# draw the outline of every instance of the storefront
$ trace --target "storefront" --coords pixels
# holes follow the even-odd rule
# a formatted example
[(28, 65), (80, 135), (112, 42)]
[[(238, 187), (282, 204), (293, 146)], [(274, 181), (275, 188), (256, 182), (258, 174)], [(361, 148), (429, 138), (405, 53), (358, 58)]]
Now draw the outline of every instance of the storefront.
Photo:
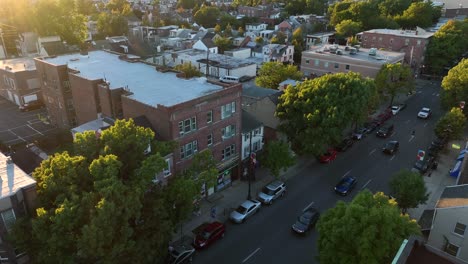
[(237, 156), (224, 163), (219, 164), (218, 168), (219, 172), (216, 183), (215, 190), (217, 192), (227, 188), (233, 183), (231, 182), (239, 178), (239, 157)]

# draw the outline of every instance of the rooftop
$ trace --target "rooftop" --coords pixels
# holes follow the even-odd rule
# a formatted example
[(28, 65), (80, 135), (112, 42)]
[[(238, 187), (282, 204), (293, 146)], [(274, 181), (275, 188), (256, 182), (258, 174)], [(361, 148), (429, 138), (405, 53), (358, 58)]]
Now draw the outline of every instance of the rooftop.
[(110, 89), (127, 88), (133, 93), (128, 97), (146, 104), (154, 106), (162, 105), (167, 107), (176, 105), (185, 102), (222, 90), (222, 86), (212, 84), (207, 82), (205, 78), (195, 78), (187, 80), (176, 77), (176, 73), (162, 73), (155, 70), (155, 67), (144, 63), (132, 63), (122, 60), (116, 55), (103, 51), (94, 51), (87, 54), (89, 55), (72, 54), (54, 57), (43, 58), (39, 59), (55, 65), (66, 65), (71, 69), (79, 71), (76, 75), (92, 80), (103, 79), (109, 83)]
[(1, 64), (0, 65), (0, 69), (5, 70), (11, 72), (33, 71), (35, 71), (36, 67), (33, 59), (31, 58), (15, 58), (17, 59), (2, 60)]
[(13, 195), (23, 188), (31, 186), (36, 184), (36, 181), (22, 170), (16, 165), (6, 156), (0, 152), (0, 199)]
[(468, 184), (463, 184), (465, 185), (446, 186), (444, 190), (440, 197), (438, 202), (437, 203), (436, 208), (446, 208), (455, 207), (468, 206)]
[[(372, 49), (361, 48), (354, 54), (349, 53), (352, 47), (348, 47), (350, 50), (346, 51), (346, 46), (330, 45), (324, 45), (312, 46), (309, 51), (304, 51), (302, 54), (303, 57), (309, 54), (316, 57), (318, 53), (322, 57), (327, 58), (331, 61), (338, 56), (347, 59), (351, 61), (355, 61), (355, 63), (359, 63), (359, 61), (366, 61), (375, 64), (382, 65), (388, 63), (392, 63), (400, 61), (404, 59), (405, 53), (399, 52), (378, 50), (374, 49), (372, 50), (376, 51), (376, 56), (369, 55)], [(336, 49), (336, 53), (329, 52), (333, 49)], [(341, 55), (335, 54), (340, 50)]]
[(262, 126), (263, 124), (259, 121), (252, 115), (247, 112), (248, 111), (242, 110), (242, 133), (248, 133), (255, 129), (256, 129)]
[[(256, 63), (246, 61), (242, 59), (235, 58), (230, 56), (223, 55), (210, 53), (209, 58), (210, 64), (216, 64), (219, 68), (232, 69), (244, 67), (250, 65), (254, 64)], [(189, 61), (189, 57), (191, 61), (199, 61), (201, 62), (206, 61), (207, 53), (206, 51), (200, 50), (190, 49), (180, 51), (173, 53), (179, 56), (185, 56)]]
[(415, 30), (406, 30), (386, 29), (374, 29), (366, 31), (364, 32), (367, 33), (383, 34), (390, 35), (408, 37), (425, 38), (429, 38), (433, 36), (434, 32), (429, 32), (421, 28), (417, 27), (417, 29)]

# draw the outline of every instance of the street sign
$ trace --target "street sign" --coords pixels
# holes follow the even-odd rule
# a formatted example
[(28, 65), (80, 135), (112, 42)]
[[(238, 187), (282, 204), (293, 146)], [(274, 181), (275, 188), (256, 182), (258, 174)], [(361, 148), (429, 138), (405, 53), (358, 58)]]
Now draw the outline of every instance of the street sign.
[(425, 156), (425, 151), (421, 150), (418, 150), (418, 153), (417, 158), (421, 161), (423, 161)]
[(463, 109), (464, 109), (465, 103), (465, 101), (461, 101), (460, 104), (460, 108)]
[(456, 144), (452, 144), (452, 148), (455, 149), (461, 149), (460, 145)]

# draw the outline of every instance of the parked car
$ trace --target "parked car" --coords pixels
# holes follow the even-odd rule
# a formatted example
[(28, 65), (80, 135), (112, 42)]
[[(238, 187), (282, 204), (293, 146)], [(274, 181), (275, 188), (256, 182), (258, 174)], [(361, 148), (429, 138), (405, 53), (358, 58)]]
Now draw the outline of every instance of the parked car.
[(385, 138), (389, 136), (393, 133), (394, 129), (394, 125), (392, 124), (387, 124), (387, 125), (380, 127), (381, 128), (377, 131), (376, 135), (380, 137), (384, 137)]
[(431, 142), (431, 146), (433, 149), (437, 149), (440, 150), (444, 148), (447, 143), (447, 138), (443, 137), (445, 138), (439, 138), (439, 137), (437, 138)]
[(195, 249), (192, 246), (183, 244), (175, 243), (175, 244), (170, 246), (169, 248), (169, 252), (166, 263), (171, 264), (179, 264), (192, 263), (193, 257), (195, 253)]
[(277, 180), (270, 183), (263, 187), (262, 191), (260, 192), (258, 196), (258, 200), (265, 204), (272, 204), (274, 200), (275, 200), (280, 197), (285, 195), (286, 191), (286, 187), (284, 182)]
[(384, 146), (382, 151), (387, 154), (391, 154), (392, 155), (396, 152), (398, 151), (399, 147), (399, 142), (397, 141), (388, 141)]
[(358, 128), (354, 131), (352, 135), (353, 139), (360, 140), (365, 137), (365, 135), (367, 132), (368, 131), (367, 128), (363, 127), (359, 127), (361, 128)]
[(331, 148), (327, 150), (328, 151), (318, 157), (320, 163), (328, 163), (336, 159), (337, 154), (337, 150)]
[(334, 189), (336, 193), (342, 195), (342, 196), (346, 196), (355, 186), (357, 182), (357, 180), (355, 177), (351, 176), (344, 176), (335, 187)]
[(303, 234), (307, 232), (309, 230), (314, 227), (317, 222), (319, 218), (320, 214), (316, 208), (311, 207), (303, 211), (301, 215), (297, 218), (297, 220), (292, 226), (292, 230), (297, 233), (299, 234)]
[(387, 109), (382, 113), (377, 116), (377, 119), (379, 119), (384, 122), (391, 118), (393, 116), (392, 112), (390, 108)]
[(378, 122), (374, 120), (375, 121), (365, 123), (364, 126), (367, 129), (366, 133), (371, 133), (377, 129), (381, 124)]
[(205, 224), (201, 229), (196, 235), (194, 239), (193, 244), (195, 248), (200, 249), (204, 248), (208, 246), (219, 239), (224, 237), (225, 233), (225, 226), (223, 223), (217, 222), (213, 222), (211, 223)]
[(392, 114), (395, 115), (397, 114), (406, 107), (406, 104), (404, 103), (400, 104), (394, 105), (391, 107)]
[(425, 107), (421, 109), (418, 113), (417, 117), (419, 118), (426, 119), (430, 117), (432, 113), (431, 109)]
[(343, 152), (345, 151), (353, 145), (354, 141), (351, 137), (345, 137), (341, 143), (337, 145), (336, 150), (341, 151), (339, 152)]
[(437, 168), (438, 163), (437, 165), (436, 159), (434, 156), (430, 156), (426, 155), (423, 160), (417, 160), (412, 169), (413, 172), (418, 172), (422, 174), (426, 173), (430, 168), (434, 168), (433, 169)]
[(252, 200), (247, 200), (240, 205), (239, 206), (239, 207), (230, 214), (230, 218), (233, 222), (237, 223), (241, 223), (245, 222), (246, 219), (259, 211), (261, 206), (261, 202), (251, 199)]
[(44, 105), (41, 101), (37, 101), (37, 100), (35, 101), (31, 101), (20, 106), (19, 105), (19, 110), (23, 112), (25, 112), (42, 108)]

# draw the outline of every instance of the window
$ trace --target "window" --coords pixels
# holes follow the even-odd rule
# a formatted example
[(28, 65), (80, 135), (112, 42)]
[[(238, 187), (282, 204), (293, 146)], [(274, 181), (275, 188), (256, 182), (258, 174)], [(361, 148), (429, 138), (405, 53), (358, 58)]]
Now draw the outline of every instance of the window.
[(213, 144), (213, 138), (212, 134), (209, 134), (207, 137), (207, 145), (210, 146)]
[(261, 146), (261, 142), (259, 141), (257, 141), (252, 144), (252, 148), (253, 152), (258, 152), (256, 151), (260, 150)]
[(192, 131), (196, 130), (196, 117), (193, 117), (179, 122), (179, 134), (182, 135), (183, 135)]
[(232, 102), (222, 106), (221, 109), (221, 119), (224, 119), (229, 117), (232, 116), (233, 113), (235, 113), (235, 102)]
[(250, 133), (248, 133), (244, 135), (244, 141), (248, 141), (250, 138)]
[(420, 46), (421, 44), (421, 40), (417, 40), (417, 46)]
[(317, 59), (315, 59), (315, 66), (319, 66), (319, 60)]
[(393, 39), (390, 39), (390, 44), (394, 43), (393, 42)]
[(364, 41), (367, 41), (367, 36), (365, 36), (364, 39)]
[(462, 236), (464, 235), (466, 229), (466, 225), (459, 223), (457, 223), (453, 232)]
[(8, 232), (10, 232), (14, 225), (16, 221), (16, 217), (14, 212), (13, 209), (8, 209), (8, 210), (1, 212), (1, 214), (3, 221), (5, 227)]
[(226, 139), (228, 139), (234, 136), (235, 135), (235, 131), (236, 129), (235, 125), (230, 125), (222, 129), (222, 136), (223, 140)]
[(350, 69), (350, 65), (346, 65), (345, 67), (347, 71), (348, 70)]
[(226, 148), (222, 150), (222, 160), (228, 159), (229, 158), (235, 154), (235, 144), (233, 144), (226, 147)]
[(339, 68), (339, 64), (337, 63), (335, 63), (334, 66), (335, 69), (338, 69)]
[(325, 68), (328, 68), (329, 64), (329, 62), (325, 62), (324, 65)]
[(166, 159), (165, 162), (166, 160), (166, 165), (167, 165), (163, 172), (164, 172), (164, 176), (167, 177), (171, 175), (171, 164), (170, 159)]
[(207, 123), (212, 123), (213, 119), (212, 111), (208, 111), (210, 112), (207, 112)]
[(305, 64), (309, 64), (310, 61), (308, 60), (304, 61), (307, 63)]
[(458, 256), (457, 255), (459, 248), (459, 247), (450, 243), (448, 243), (445, 250), (446, 252), (454, 256)]
[(189, 158), (190, 157), (195, 153), (198, 151), (197, 142), (196, 140), (193, 141), (186, 144), (180, 148), (181, 155), (181, 159)]
[(244, 149), (244, 155), (243, 159), (247, 158), (250, 154), (250, 146), (246, 146)]
[(261, 133), (261, 128), (258, 128), (254, 130), (253, 135), (254, 136), (260, 135)]
[(382, 40), (382, 37), (379, 37), (379, 42), (383, 41)]
[(409, 41), (411, 41), (407, 38), (406, 40), (405, 38), (405, 45), (409, 45)]

